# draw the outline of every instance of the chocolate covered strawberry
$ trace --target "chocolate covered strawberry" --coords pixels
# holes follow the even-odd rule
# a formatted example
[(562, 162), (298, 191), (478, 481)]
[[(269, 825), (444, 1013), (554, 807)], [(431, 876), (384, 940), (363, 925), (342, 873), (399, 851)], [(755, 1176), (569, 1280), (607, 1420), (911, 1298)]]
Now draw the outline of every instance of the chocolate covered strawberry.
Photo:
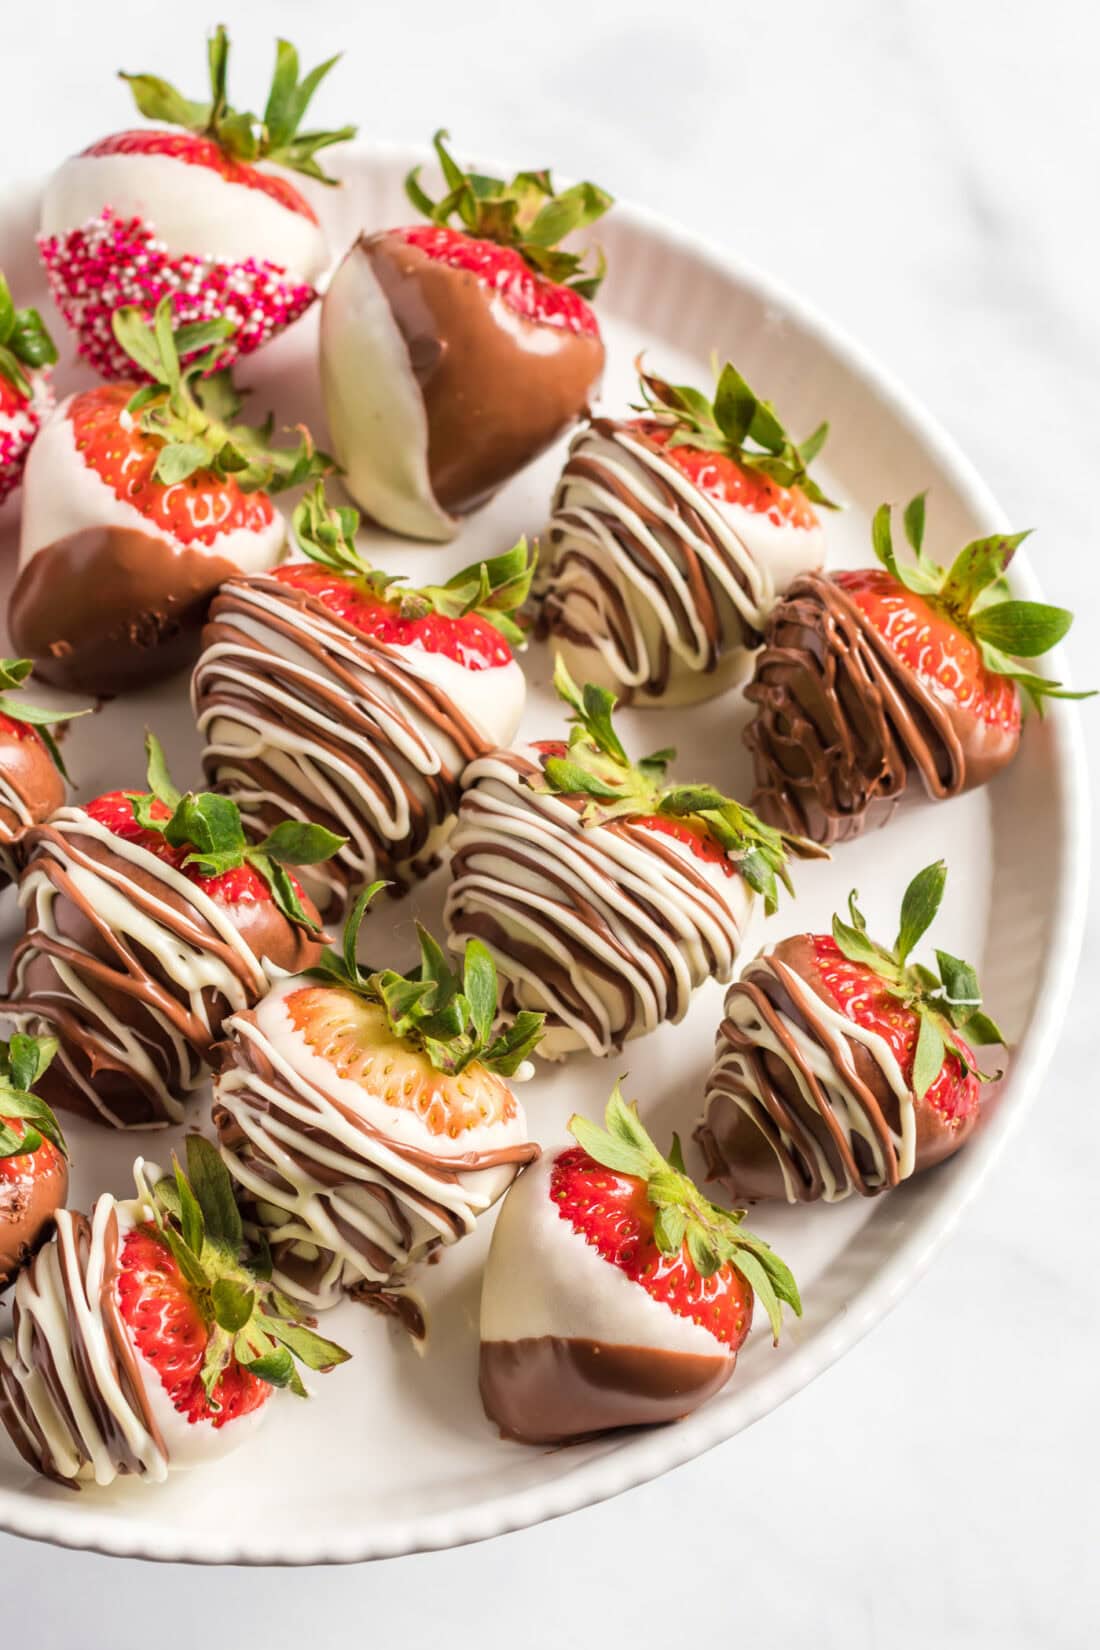
[(596, 390), (604, 366), (604, 347), (590, 303), (603, 277), (602, 255), (589, 270), (582, 255), (561, 249), (561, 240), (602, 216), (613, 202), (603, 190), (584, 182), (555, 195), (548, 171), (520, 173), (510, 181), (463, 172), (450, 155), (442, 131), (433, 140), (447, 189), (438, 202), (423, 192), (417, 168), (407, 178), (407, 194), (427, 223), (360, 235), (337, 270), (323, 300), (321, 323), (322, 381), (335, 450), (357, 503), (380, 524), (413, 537), (447, 540), (458, 530), (457, 518), (480, 506), (575, 422)]
[(43, 1079), (43, 1092), (52, 1102), (121, 1128), (179, 1121), (186, 1099), (206, 1078), (205, 1066), (227, 1015), (251, 1006), (268, 990), (272, 976), (307, 966), (320, 956), (318, 917), (291, 869), (319, 861), (339, 847), (342, 840), (314, 823), (285, 823), (259, 843), (246, 837), (237, 808), (226, 796), (178, 791), (167, 773), (160, 745), (148, 736), (148, 791), (108, 793), (80, 807), (65, 807), (28, 832), (19, 894), (27, 927), (13, 954), (7, 996), (0, 1009), (23, 1030), (54, 1035), (60, 1044), (58, 1058)]
[(241, 405), (226, 375), (205, 376), (230, 325), (220, 319), (173, 332), (167, 299), (150, 326), (135, 308), (117, 310), (113, 324), (120, 343), (153, 382), (105, 385), (70, 396), (56, 410), (39, 435), (26, 475), (18, 578), (8, 615), (15, 644), (35, 661), (37, 675), (60, 686), (92, 693), (113, 693), (146, 684), (182, 666), (193, 653), (209, 599), (220, 583), (234, 572), (265, 570), (276, 563), (285, 541), (285, 523), (269, 496), (273, 491), (298, 485), (332, 466), (303, 429), (295, 447), (272, 447), (270, 422), (259, 430), (236, 421)]
[(476, 940), (466, 947), (461, 975), (451, 970), (435, 940), (419, 924), (420, 961), (410, 974), (361, 967), (356, 944), (364, 913), (381, 883), (361, 893), (347, 922), (340, 954), (330, 950), (308, 974), (280, 981), (253, 1011), (233, 1016), (215, 1089), (214, 1115), (225, 1158), (249, 1217), (266, 1233), (278, 1285), (317, 1308), (333, 1305), (344, 1292), (397, 1316), (418, 1339), (425, 1335), (424, 1311), (403, 1277), (410, 1266), (472, 1231), (476, 1218), (502, 1195), (522, 1165), (539, 1155), (507, 1078), (527, 1075), (526, 1060), (541, 1034), (542, 1016), (526, 1013), (504, 1032), (494, 1032), (498, 984), (491, 958)]
[(1, 1295), (49, 1234), (55, 1212), (65, 1203), (68, 1190), (68, 1156), (62, 1133), (49, 1106), (33, 1092), (55, 1051), (53, 1040), (16, 1035), (8, 1042), (0, 1042), (0, 1291)]
[(875, 512), (872, 537), (879, 567), (797, 578), (773, 613), (747, 694), (757, 710), (744, 736), (754, 756), (756, 810), (770, 822), (827, 844), (857, 836), (872, 825), (885, 824), (914, 781), (937, 802), (984, 784), (1011, 761), (1019, 744), (1023, 694), (1040, 712), (1046, 698), (1078, 697), (1019, 663), (1045, 653), (1067, 634), (1073, 617), (1066, 609), (1012, 598), (1004, 575), (1025, 534), (997, 534), (968, 543), (946, 570), (924, 554), (924, 494), (906, 507), (904, 522), (913, 560), (900, 560), (894, 552), (889, 505)]
[(489, 753), (469, 765), (453, 846), (452, 879), (444, 915), (453, 947), (474, 936), (488, 945), (503, 979), (505, 1014), (529, 1008), (547, 1013), (547, 1031), (540, 1052), (552, 1059), (580, 1049), (603, 1056), (664, 1022), (682, 1020), (694, 990), (709, 978), (729, 981), (758, 894), (769, 913), (776, 908), (778, 881), (790, 886), (786, 855), (819, 851), (762, 824), (750, 811), (707, 784), (666, 784), (665, 769), (676, 753), (668, 748), (633, 764), (613, 726), (614, 695), (590, 684), (579, 690), (559, 658), (554, 680), (574, 723), (567, 743), (553, 740)]
[(760, 954), (729, 990), (698, 1136), (711, 1172), (735, 1198), (784, 1198), (791, 1203), (874, 1195), (943, 1160), (965, 1144), (980, 1120), (987, 1077), (978, 1069), (971, 1045), (1004, 1044), (1004, 1034), (982, 1009), (981, 992), (972, 966), (938, 949), (935, 972), (911, 956), (939, 910), (947, 871), (941, 860), (921, 870), (905, 891), (897, 937), (891, 949), (872, 940), (853, 891), (847, 921), (834, 916), (831, 934), (795, 935)]
[(253, 1434), (277, 1388), (308, 1395), (297, 1366), (326, 1371), (347, 1359), (347, 1351), (315, 1334), (296, 1306), (272, 1285), (264, 1255), (247, 1247), (228, 1176), (212, 1144), (193, 1134), (186, 1144), (187, 1169), (162, 1180), (140, 1158), (134, 1168), (139, 1195), (128, 1202), (103, 1194), (88, 1216), (61, 1209), (56, 1233), (16, 1284), (11, 1335), (0, 1342), (0, 1421), (29, 1466), (63, 1485), (106, 1485), (128, 1473), (158, 1484), (172, 1471), (227, 1454)]
[(801, 1305), (794, 1277), (765, 1241), (743, 1229), (744, 1210), (724, 1211), (709, 1203), (686, 1174), (677, 1138), (665, 1159), (616, 1085), (606, 1109), (604, 1130), (578, 1115), (568, 1125), (576, 1142), (530, 1167), (509, 1192), (496, 1224), (481, 1295), (480, 1390), (486, 1413), (505, 1435), (529, 1443), (562, 1443), (615, 1428), (673, 1421), (697, 1408), (727, 1383), (752, 1323), (754, 1294), (764, 1307), (778, 1342), (783, 1302), (800, 1315)]
[(30, 308), (16, 310), (6, 278), (0, 272), (0, 505), (19, 486), (30, 447), (55, 401), (49, 369), (57, 361), (57, 351), (38, 312)]
[(29, 659), (0, 659), (0, 889), (19, 874), (23, 839), (30, 827), (43, 821), (64, 803), (68, 776), (53, 730), (56, 726), (88, 713), (84, 710), (64, 711), (36, 706), (23, 699), (23, 687), (33, 665)]
[(721, 369), (712, 400), (692, 386), (674, 385), (644, 372), (639, 358), (642, 416), (624, 420), (591, 416), (576, 436), (554, 498), (544, 612), (549, 631), (573, 672), (641, 705), (677, 705), (710, 698), (727, 688), (743, 671), (778, 597), (798, 575), (821, 568), (826, 550), (818, 509), (834, 507), (808, 472), (828, 433), (824, 423), (799, 446), (791, 440), (770, 403), (760, 400), (731, 363)]
[(515, 736), (524, 705), (525, 679), (513, 653), (526, 639), (514, 616), (527, 598), (535, 562), (524, 540), (502, 554), (459, 571), (444, 585), (415, 589), (366, 563), (355, 546), (358, 512), (329, 506), (319, 485), (294, 512), (294, 534), (307, 560), (286, 564), (267, 576), (231, 579), (213, 601), (194, 678), (194, 695), (209, 782), (233, 797), (256, 829), (303, 817), (317, 818), (347, 838), (344, 848), (306, 881), (323, 911), (339, 915), (358, 888), (381, 873), (401, 885), (433, 869), (458, 807), (462, 774), (469, 761)]
[(314, 208), (284, 173), (288, 170), (331, 185), (316, 157), (321, 150), (352, 137), (357, 129), (299, 132), (309, 101), (338, 58), (328, 59), (299, 80), (298, 52), (287, 41), (277, 41), (275, 72), (262, 118), (227, 104), (228, 35), (220, 25), (208, 42), (211, 95), (206, 102), (191, 102), (158, 76), (124, 74), (141, 115), (160, 124), (156, 129), (127, 130), (104, 137), (64, 163), (48, 183), (43, 200), (39, 244), (56, 304), (77, 336), (79, 353), (102, 377), (133, 377), (133, 365), (111, 325), (115, 311), (134, 304), (150, 319), (160, 301), (167, 300), (177, 327), (223, 317), (231, 323), (216, 358), (221, 367), (253, 351), (301, 315), (317, 296), (315, 284), (328, 265), (328, 251)]

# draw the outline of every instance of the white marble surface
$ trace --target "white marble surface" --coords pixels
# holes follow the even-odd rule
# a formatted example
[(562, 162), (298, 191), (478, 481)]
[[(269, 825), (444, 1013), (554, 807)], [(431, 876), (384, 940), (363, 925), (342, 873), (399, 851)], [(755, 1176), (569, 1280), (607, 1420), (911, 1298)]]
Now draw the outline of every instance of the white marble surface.
[[(220, 8), (250, 64), (237, 89), (258, 102), (276, 30), (302, 43), (310, 62), (343, 46), (351, 55), (317, 108), (336, 123), (352, 112), (368, 132), (416, 142), (445, 121), (465, 150), (556, 164), (677, 217), (773, 271), (849, 328), (920, 393), (977, 462), (1015, 520), (1041, 528), (1031, 551), (1051, 597), (1077, 608), (1076, 677), (1097, 679), (1100, 549), (1095, 500), (1100, 332), (1095, 178), (1100, 122), (1094, 79), (1100, 24), (1082, 0), (847, 0), (671, 5), (664, 1), (419, 0), (238, 3)], [(670, 1477), (601, 1508), (476, 1548), (340, 1572), (196, 1572), (57, 1554), (0, 1536), (0, 1643), (40, 1650), (190, 1650), (198, 1641), (335, 1644), (545, 1646), (710, 1640), (776, 1646), (1078, 1650), (1100, 1638), (1096, 1400), (1098, 1289), (1093, 1155), (1100, 1152), (1092, 1030), (1100, 978), (1100, 924), (1094, 907), (1067, 1030), (1040, 1101), (953, 1242), (897, 1313), (833, 1371), (765, 1423)], [(160, 5), (37, 0), (9, 22), (4, 44), (5, 169), (44, 167), (126, 116), (114, 68), (155, 68), (196, 84), (203, 17)], [(1095, 758), (1100, 709), (1084, 710)]]

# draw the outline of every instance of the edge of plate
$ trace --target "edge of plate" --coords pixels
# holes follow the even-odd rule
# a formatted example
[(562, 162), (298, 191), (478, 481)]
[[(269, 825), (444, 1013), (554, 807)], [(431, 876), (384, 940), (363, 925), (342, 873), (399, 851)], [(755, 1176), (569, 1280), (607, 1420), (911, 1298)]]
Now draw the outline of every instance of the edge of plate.
[[(846, 1353), (899, 1302), (950, 1236), (1032, 1103), (1061, 1027), (1083, 937), (1087, 894), (1089, 805), (1085, 781), (1084, 744), (1076, 709), (1061, 703), (1050, 712), (1063, 804), (1062, 869), (1057, 892), (1050, 961), (1038, 994), (1025, 1049), (1013, 1065), (1011, 1105), (966, 1153), (967, 1169), (947, 1206), (936, 1205), (920, 1215), (891, 1258), (825, 1331), (811, 1339), (759, 1389), (748, 1389), (734, 1408), (704, 1408), (677, 1425), (647, 1433), (550, 1484), (513, 1491), (466, 1509), (352, 1530), (340, 1544), (283, 1546), (199, 1541), (145, 1524), (138, 1516), (99, 1518), (93, 1506), (31, 1500), (21, 1491), (0, 1491), (0, 1531), (70, 1549), (92, 1550), (107, 1556), (229, 1566), (300, 1566), (362, 1562), (477, 1542), (568, 1514), (654, 1479), (731, 1438), (785, 1402)], [(873, 391), (951, 474), (970, 508), (994, 531), (1007, 529), (1005, 514), (969, 460), (928, 409), (865, 349), (806, 300), (750, 262), (647, 208), (618, 203), (617, 215), (753, 291), (757, 298), (786, 312)], [(380, 142), (348, 146), (369, 163), (424, 160), (422, 150)], [(1027, 563), (1017, 563), (1013, 571), (1026, 594), (1037, 599), (1039, 586)], [(1066, 661), (1060, 649), (1051, 656), (1054, 670), (1066, 681)], [(14, 184), (10, 199), (35, 186), (26, 180)]]

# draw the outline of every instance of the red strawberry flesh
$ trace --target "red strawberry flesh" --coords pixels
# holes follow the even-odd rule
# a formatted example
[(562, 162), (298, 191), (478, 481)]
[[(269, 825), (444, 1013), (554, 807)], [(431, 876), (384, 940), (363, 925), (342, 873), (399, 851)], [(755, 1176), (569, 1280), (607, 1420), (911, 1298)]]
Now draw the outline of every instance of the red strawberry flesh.
[[(140, 155), (164, 156), (215, 172), (228, 182), (261, 192), (286, 209), (306, 218), (314, 224), (318, 221), (312, 207), (289, 181), (231, 157), (211, 138), (181, 130), (127, 130), (98, 140), (82, 152), (83, 156)], [(198, 253), (207, 249), (195, 248)]]
[(175, 1409), (192, 1423), (209, 1422), (216, 1429), (260, 1407), (271, 1393), (271, 1386), (231, 1361), (214, 1387), (212, 1403), (201, 1385), (201, 1372), (211, 1329), (168, 1247), (152, 1225), (132, 1227), (123, 1241), (117, 1289), (120, 1310), (134, 1344), (144, 1360), (155, 1370)]
[(474, 237), (451, 227), (428, 223), (402, 227), (391, 232), (398, 238), (424, 252), (432, 260), (473, 274), (481, 283), (492, 288), (510, 310), (528, 320), (598, 338), (599, 328), (594, 312), (584, 298), (571, 288), (548, 280), (532, 269), (517, 250)]
[[(858, 1025), (879, 1035), (888, 1044), (907, 1082), (911, 1083), (919, 1025), (919, 1015), (890, 994), (884, 981), (870, 969), (845, 957), (831, 936), (814, 936), (812, 942), (815, 965), (819, 978), (840, 1010)], [(960, 1122), (971, 1115), (980, 1105), (981, 1083), (974, 1070), (964, 1077), (961, 1063), (956, 1055), (949, 1052), (940, 1071), (925, 1094), (925, 1102), (949, 1122)], [(969, 1060), (974, 1063), (968, 1047), (963, 1043)]]
[(220, 479), (209, 471), (199, 470), (183, 482), (167, 487), (152, 475), (163, 443), (135, 427), (126, 430), (121, 421), (126, 404), (140, 386), (135, 383), (104, 384), (75, 396), (66, 413), (73, 426), (75, 444), (86, 466), (94, 471), (120, 501), (130, 504), (148, 521), (183, 544), (213, 545), (221, 535), (240, 529), (258, 533), (266, 529), (274, 518), (274, 508), (266, 492), (243, 493), (234, 478)]
[(735, 1353), (751, 1328), (753, 1294), (737, 1269), (727, 1261), (710, 1278), (701, 1278), (688, 1256), (686, 1241), (678, 1254), (663, 1254), (653, 1235), (654, 1208), (640, 1179), (602, 1167), (579, 1146), (564, 1151), (554, 1163), (550, 1183), (550, 1198), (557, 1204), (559, 1216), (593, 1249), (673, 1313), (699, 1324)]
[(353, 580), (314, 564), (292, 564), (277, 568), (272, 576), (281, 582), (308, 593), (364, 635), (388, 645), (419, 648), (428, 653), (443, 655), (474, 672), (507, 664), (513, 660), (512, 650), (499, 631), (487, 620), (472, 613), (456, 619), (433, 613), (421, 618), (403, 618), (398, 602), (385, 602)]
[(740, 507), (755, 514), (766, 515), (773, 524), (809, 529), (818, 525), (817, 513), (799, 487), (784, 488), (769, 477), (742, 466), (730, 454), (686, 445), (667, 446), (674, 432), (673, 426), (643, 417), (630, 422), (650, 440), (667, 449), (667, 456), (701, 492), (721, 503)]
[(901, 586), (885, 568), (835, 572), (834, 579), (903, 662), (926, 683), (979, 720), (1012, 735), (1020, 729), (1021, 720), (1020, 696), (1012, 679), (986, 669), (977, 643), (927, 600)]

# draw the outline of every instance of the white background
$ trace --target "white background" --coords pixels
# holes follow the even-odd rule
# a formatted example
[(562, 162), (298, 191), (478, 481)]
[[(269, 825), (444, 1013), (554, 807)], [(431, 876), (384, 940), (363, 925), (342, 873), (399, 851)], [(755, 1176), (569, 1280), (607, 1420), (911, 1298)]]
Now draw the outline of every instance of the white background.
[[(933, 407), (988, 479), (1015, 522), (1040, 528), (1030, 552), (1049, 596), (1079, 613), (1071, 654), (1078, 682), (1100, 681), (1100, 318), (1098, 21), (1088, 0), (826, 0), (777, 4), (490, 0), (313, 0), (309, 6), (269, 0), (220, 8), (234, 35), (236, 100), (261, 103), (275, 32), (296, 40), (307, 62), (348, 51), (316, 105), (317, 125), (357, 119), (365, 134), (419, 142), (447, 123), (461, 151), (557, 167), (669, 214), (775, 273), (860, 338)], [(841, 1364), (765, 1423), (662, 1481), (563, 1521), (474, 1548), (341, 1571), (191, 1571), (60, 1554), (0, 1536), (0, 1644), (47, 1650), (189, 1650), (200, 1643), (483, 1647), (715, 1642), (822, 1650), (1085, 1647), (1100, 1636), (1096, 1162), (1100, 1154), (1096, 1040), (1100, 937), (1095, 909), (1064, 1039), (1037, 1106), (955, 1238), (901, 1309)], [(154, 69), (199, 95), (205, 15), (185, 7), (32, 0), (5, 21), (4, 164), (9, 176), (48, 166), (129, 117), (115, 68)], [(1100, 707), (1085, 707), (1091, 750), (1097, 752)]]

